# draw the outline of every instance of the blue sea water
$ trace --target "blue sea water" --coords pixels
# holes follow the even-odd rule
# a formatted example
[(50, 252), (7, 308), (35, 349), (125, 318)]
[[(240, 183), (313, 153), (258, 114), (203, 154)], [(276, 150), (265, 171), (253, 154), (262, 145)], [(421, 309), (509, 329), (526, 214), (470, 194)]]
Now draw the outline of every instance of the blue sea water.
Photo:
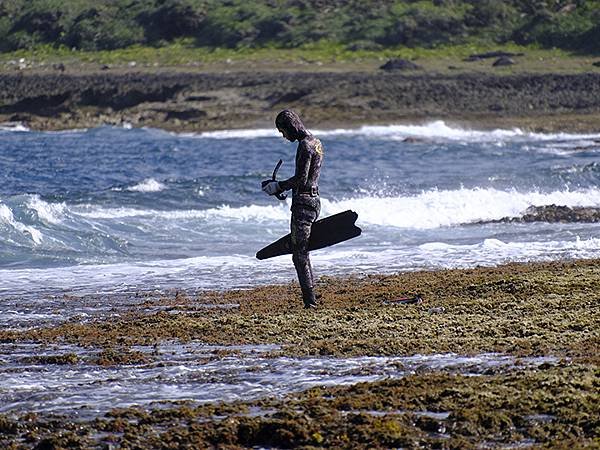
[[(145, 129), (107, 127), (59, 132), (35, 132), (22, 128), (0, 127), (0, 297), (127, 292), (139, 290), (237, 288), (292, 280), (295, 276), (289, 255), (259, 262), (254, 256), (257, 250), (289, 231), (289, 204), (264, 195), (259, 188), (280, 158), (284, 160), (279, 177), (291, 176), (296, 145), (283, 140), (274, 130), (237, 130), (194, 134)], [(432, 268), (496, 265), (505, 262), (600, 257), (600, 225), (570, 223), (488, 223), (499, 218), (522, 216), (530, 205), (600, 206), (600, 134), (533, 134), (516, 129), (484, 131), (453, 128), (440, 121), (422, 125), (392, 125), (333, 130), (312, 130), (324, 143), (325, 157), (321, 179), (322, 217), (348, 209), (358, 212), (362, 237), (311, 254), (317, 275), (357, 275)]]

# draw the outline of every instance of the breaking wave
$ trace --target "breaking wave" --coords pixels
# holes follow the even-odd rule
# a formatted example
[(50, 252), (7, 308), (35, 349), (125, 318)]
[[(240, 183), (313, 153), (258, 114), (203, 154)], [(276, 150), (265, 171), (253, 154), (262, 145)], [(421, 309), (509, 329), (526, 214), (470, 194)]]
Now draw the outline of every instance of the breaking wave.
[(42, 233), (35, 227), (27, 225), (16, 219), (11, 209), (6, 204), (0, 204), (0, 230), (5, 229), (2, 234), (7, 242), (14, 245), (15, 244), (19, 245), (24, 240), (31, 240), (35, 246), (42, 243), (43, 237)]
[(573, 191), (535, 192), (504, 191), (490, 188), (480, 188), (468, 189), (464, 188), (459, 190), (430, 190), (414, 196), (382, 197), (367, 197), (333, 202), (323, 199), (323, 211), (328, 215), (348, 209), (355, 210), (359, 215), (359, 221), (373, 225), (420, 229), (427, 229), (500, 219), (506, 217), (520, 217), (528, 207), (536, 205), (548, 205), (553, 204), (569, 206), (600, 206), (600, 190), (593, 188)]
[[(552, 133), (547, 134), (527, 132), (518, 128), (508, 129), (476, 130), (449, 125), (442, 121), (434, 121), (420, 125), (396, 125), (374, 126), (363, 126), (356, 128), (346, 128), (318, 130), (311, 130), (316, 135), (321, 137), (332, 136), (354, 136), (377, 137), (396, 139), (403, 139), (412, 137), (422, 139), (426, 141), (437, 140), (444, 140), (468, 142), (506, 141), (524, 139), (538, 141), (565, 141), (600, 138), (600, 134), (586, 134)], [(281, 137), (276, 129), (241, 129), (239, 130), (226, 130), (207, 132), (198, 134), (190, 133), (179, 134), (180, 136), (219, 139), (249, 139), (269, 137)]]
[(152, 178), (148, 178), (142, 182), (128, 188), (127, 189), (128, 191), (139, 192), (159, 192), (165, 189), (166, 187), (164, 184)]
[(27, 127), (19, 122), (3, 122), (5, 123), (0, 123), (0, 131), (19, 132), (27, 132), (32, 131)]
[[(358, 212), (360, 223), (379, 226), (420, 229), (428, 229), (522, 216), (529, 206), (552, 205), (600, 207), (600, 189), (594, 188), (546, 192), (520, 192), (516, 190), (503, 191), (491, 188), (463, 188), (456, 190), (428, 190), (419, 194), (402, 196), (368, 196), (338, 200), (322, 198), (321, 218), (349, 209)], [(223, 221), (263, 223), (277, 221), (288, 221), (290, 216), (290, 200), (274, 205), (249, 205), (237, 207), (226, 205), (204, 209), (172, 210), (159, 210), (127, 207), (109, 208), (92, 204), (73, 205), (46, 202), (36, 195), (26, 195), (13, 198), (8, 204), (0, 203), (0, 220), (5, 224), (11, 224), (21, 231), (28, 230), (39, 241), (42, 237), (33, 227), (58, 226), (68, 218), (73, 224), (97, 220), (118, 222), (126, 219), (177, 221), (196, 220), (219, 223)], [(30, 217), (33, 223), (21, 224), (15, 219), (14, 215)]]
[[(384, 197), (376, 196), (369, 196), (336, 201), (323, 198), (321, 218), (349, 209), (358, 212), (360, 223), (381, 226), (420, 229), (428, 229), (521, 216), (529, 206), (554, 205), (600, 207), (600, 189), (590, 189), (571, 191), (556, 191), (547, 193), (508, 191), (481, 188), (469, 189), (464, 188), (459, 190), (430, 190), (417, 195)], [(289, 201), (275, 206), (253, 205), (234, 207), (226, 205), (203, 210), (170, 210), (166, 211), (128, 208), (101, 208), (90, 205), (74, 208), (73, 212), (89, 219), (115, 219), (152, 217), (168, 220), (187, 220), (192, 219), (215, 220), (227, 220), (243, 222), (289, 221)]]

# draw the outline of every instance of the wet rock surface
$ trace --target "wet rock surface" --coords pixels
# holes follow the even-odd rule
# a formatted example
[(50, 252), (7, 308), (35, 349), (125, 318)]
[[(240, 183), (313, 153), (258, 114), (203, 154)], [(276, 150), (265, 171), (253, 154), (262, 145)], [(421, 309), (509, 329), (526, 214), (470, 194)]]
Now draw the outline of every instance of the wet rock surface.
[(510, 66), (516, 64), (516, 62), (511, 58), (505, 56), (498, 58), (492, 65), (492, 66), (497, 67)]
[(106, 448), (110, 445), (120, 448), (386, 448), (462, 448), (544, 446), (581, 448), (594, 445), (600, 425), (600, 404), (596, 388), (599, 381), (598, 372), (588, 365), (566, 363), (530, 371), (489, 374), (476, 377), (433, 372), (411, 375), (399, 380), (363, 383), (352, 386), (315, 388), (281, 398), (268, 398), (255, 401), (195, 405), (185, 402), (165, 406), (159, 409), (127, 408), (116, 409), (93, 421), (74, 420), (68, 417), (27, 414), (17, 418), (0, 414), (0, 443), (11, 449), (40, 448)]
[(508, 217), (486, 223), (502, 223), (525, 222), (571, 223), (593, 223), (600, 222), (600, 208), (592, 207), (571, 207), (551, 204), (543, 206), (532, 206), (527, 209), (521, 217)]
[[(600, 307), (597, 300), (600, 289), (600, 265), (593, 260), (561, 263), (511, 264), (494, 268), (429, 271), (341, 279), (321, 277), (316, 288), (322, 295), (320, 307), (314, 311), (303, 311), (297, 284), (267, 286), (250, 290), (199, 293), (192, 296), (184, 293), (151, 299), (114, 317), (89, 320), (74, 318), (59, 324), (28, 329), (0, 329), (0, 342), (65, 343), (103, 348), (153, 345), (165, 340), (196, 341), (218, 345), (254, 345), (275, 344), (283, 347), (273, 355), (381, 356), (444, 353), (470, 354), (494, 352), (525, 356), (556, 354), (571, 356), (587, 354), (586, 348), (599, 336), (584, 331), (597, 329), (600, 322)], [(423, 301), (416, 304), (390, 304), (390, 300), (419, 294)], [(207, 308), (207, 305), (238, 305), (234, 308)], [(443, 308), (443, 313), (430, 314), (430, 308)]]
[[(434, 118), (485, 121), (501, 125), (505, 119), (512, 124), (531, 124), (540, 129), (564, 128), (570, 124), (577, 128), (593, 126), (580, 120), (567, 121), (565, 117), (570, 114), (592, 116), (600, 114), (600, 74), (561, 75), (555, 74), (533, 75), (513, 75), (473, 74), (439, 75), (431, 73), (408, 74), (395, 72), (247, 72), (209, 73), (169, 71), (155, 73), (135, 72), (119, 72), (106, 70), (95, 73), (32, 73), (4, 74), (0, 76), (0, 122), (23, 122), (35, 129), (61, 129), (127, 123), (137, 126), (151, 126), (177, 130), (206, 130), (271, 126), (274, 115), (285, 107), (295, 108), (310, 119), (311, 126), (337, 126), (341, 124), (425, 120)], [(540, 118), (552, 115), (553, 120)]]

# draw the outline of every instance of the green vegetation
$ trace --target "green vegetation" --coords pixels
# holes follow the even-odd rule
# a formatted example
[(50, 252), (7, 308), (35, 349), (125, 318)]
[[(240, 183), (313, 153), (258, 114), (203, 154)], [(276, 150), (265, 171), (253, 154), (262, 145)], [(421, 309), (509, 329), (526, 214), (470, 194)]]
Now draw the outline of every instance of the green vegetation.
[[(349, 50), (345, 45), (322, 41), (290, 49), (269, 47), (253, 48), (217, 48), (197, 47), (188, 39), (180, 39), (160, 47), (135, 45), (121, 49), (92, 51), (71, 49), (63, 46), (55, 47), (47, 44), (7, 53), (0, 54), (0, 61), (4, 61), (25, 58), (31, 61), (51, 63), (56, 62), (77, 62), (103, 64), (126, 64), (132, 60), (141, 65), (157, 64), (161, 66), (184, 65), (194, 62), (205, 64), (217, 63), (225, 61), (245, 63), (254, 61), (283, 63), (300, 61), (311, 62), (373, 61), (382, 58), (402, 58), (423, 61), (440, 62), (442, 58), (463, 59), (474, 53), (481, 53), (494, 48), (486, 44), (441, 45), (435, 48), (409, 47), (390, 47), (379, 50)], [(503, 50), (517, 53), (527, 51), (533, 60), (537, 57), (546, 58), (567, 56), (567, 52), (558, 49), (546, 50), (508, 44), (502, 46)]]
[(102, 51), (128, 48), (134, 46), (161, 48), (172, 46), (183, 48), (202, 48), (206, 52), (221, 48), (246, 51), (260, 49), (292, 49), (328, 46), (336, 52), (355, 51), (380, 51), (393, 48), (434, 48), (453, 46), (513, 44), (591, 53), (600, 52), (600, 0), (347, 0), (256, 0), (251, 2), (241, 0), (1, 0), (0, 5), (0, 53), (49, 48), (55, 50)]

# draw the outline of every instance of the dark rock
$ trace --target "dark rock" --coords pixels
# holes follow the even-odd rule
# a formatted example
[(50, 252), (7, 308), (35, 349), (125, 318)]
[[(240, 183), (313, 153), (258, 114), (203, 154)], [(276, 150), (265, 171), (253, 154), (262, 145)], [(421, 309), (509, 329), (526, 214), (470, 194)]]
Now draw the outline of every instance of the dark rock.
[[(61, 129), (65, 127), (92, 127), (107, 123), (120, 123), (122, 118), (142, 114), (146, 125), (151, 126), (203, 131), (210, 129), (262, 126), (272, 123), (273, 102), (286, 101), (281, 106), (291, 104), (316, 123), (327, 123), (334, 127), (344, 121), (369, 121), (390, 122), (412, 118), (419, 120), (430, 115), (442, 118), (497, 116), (534, 116), (559, 113), (600, 114), (600, 71), (594, 70), (578, 74), (513, 74), (469, 73), (435, 74), (413, 71), (385, 72), (261, 72), (204, 73), (177, 71), (148, 73), (99, 70), (95, 73), (79, 73), (68, 66), (64, 74), (53, 70), (45, 73), (7, 73), (0, 77), (0, 121), (22, 121), (34, 129)], [(167, 111), (185, 111), (189, 109), (206, 111), (207, 116), (195, 117), (188, 122), (165, 121)], [(72, 114), (66, 122), (64, 113)]]
[(70, 98), (70, 93), (61, 93), (63, 94), (51, 95), (41, 95), (23, 99), (11, 105), (1, 106), (0, 109), (0, 113), (15, 113), (33, 111), (38, 115), (43, 116), (54, 116), (56, 113), (67, 110), (65, 104)]
[(208, 96), (199, 94), (190, 94), (185, 97), (185, 101), (203, 102), (208, 101), (215, 100), (215, 97)]
[(31, 120), (31, 116), (28, 114), (14, 114), (9, 117), (9, 122), (20, 123), (25, 123)]
[(179, 120), (192, 120), (203, 117), (207, 117), (207, 113), (205, 111), (193, 109), (187, 109), (189, 110), (175, 111), (167, 111), (166, 120), (178, 119)]
[(73, 365), (78, 363), (79, 359), (77, 355), (73, 353), (66, 353), (68, 354), (56, 355), (42, 355), (26, 357), (21, 360), (21, 362), (28, 364), (68, 365)]
[(101, 70), (106, 70), (110, 69), (110, 66), (105, 64), (101, 66)]
[(532, 206), (527, 209), (521, 220), (524, 222), (530, 222), (541, 221), (553, 223), (560, 222), (572, 223), (575, 222), (585, 222), (589, 223), (600, 222), (600, 208), (590, 207), (576, 207), (560, 206), (552, 204), (544, 206)]
[(516, 63), (511, 58), (504, 56), (498, 58), (493, 64), (494, 67), (497, 67), (514, 65)]
[(522, 217), (506, 217), (498, 220), (488, 221), (484, 223), (519, 223), (524, 222), (528, 223), (535, 222), (562, 223), (595, 223), (600, 222), (600, 208), (594, 207), (571, 207), (552, 204), (543, 206), (532, 206), (526, 209)]
[(600, 67), (600, 61), (597, 61), (593, 63), (591, 64), (596, 67)]
[(391, 71), (398, 70), (402, 71), (407, 70), (419, 70), (423, 68), (414, 63), (410, 61), (402, 59), (391, 59), (379, 68), (382, 70)]
[(412, 136), (410, 136), (403, 139), (402, 142), (411, 143), (420, 143), (427, 142), (427, 140), (426, 139)]
[(285, 104), (294, 102), (301, 99), (309, 93), (305, 91), (292, 91), (286, 93), (282, 95), (274, 95), (272, 98), (272, 105), (281, 104)]
[(65, 71), (65, 67), (63, 63), (59, 63), (57, 64), (53, 64), (52, 68), (61, 72), (63, 72)]

